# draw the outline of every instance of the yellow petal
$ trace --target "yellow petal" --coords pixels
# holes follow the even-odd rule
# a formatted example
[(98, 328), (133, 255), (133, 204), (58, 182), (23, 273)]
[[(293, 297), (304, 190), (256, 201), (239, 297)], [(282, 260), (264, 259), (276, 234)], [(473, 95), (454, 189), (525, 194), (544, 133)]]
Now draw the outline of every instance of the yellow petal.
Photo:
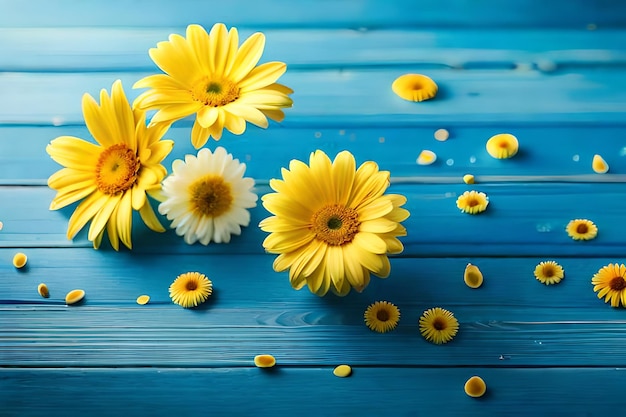
[(246, 39), (237, 52), (230, 76), (234, 83), (238, 83), (246, 77), (257, 64), (261, 57), (262, 56), (265, 43), (265, 37), (262, 33), (258, 32)]
[(372, 233), (363, 232), (359, 232), (354, 236), (353, 243), (358, 246), (363, 250), (371, 252), (377, 254), (385, 254), (387, 251), (387, 246), (384, 240), (376, 234)]
[(106, 204), (108, 197), (98, 190), (90, 195), (80, 203), (72, 215), (69, 220), (67, 234), (67, 239), (73, 239), (76, 234), (84, 227), (87, 222), (91, 220), (102, 207)]
[(335, 194), (334, 199), (337, 203), (343, 205), (347, 204), (354, 183), (354, 179), (356, 171), (356, 163), (354, 157), (350, 152), (342, 151), (335, 158), (332, 165), (332, 182)]
[[(229, 35), (225, 25), (221, 23), (217, 23), (212, 28), (209, 35), (209, 44), (212, 54), (209, 58), (209, 64), (211, 72), (217, 76), (222, 76), (223, 74), (229, 51)], [(238, 36), (236, 30), (233, 36)]]
[(594, 172), (601, 174), (607, 173), (609, 171), (609, 167), (608, 163), (599, 155), (597, 154), (593, 156), (592, 164), (592, 168)]
[(243, 93), (263, 88), (276, 82), (285, 72), (287, 67), (285, 63), (281, 62), (268, 62), (256, 67), (242, 80), (238, 84)]
[(470, 262), (466, 267), (464, 273), (464, 283), (471, 288), (477, 288), (481, 286), (483, 282), (483, 277), (482, 273), (477, 266), (473, 265)]
[(159, 221), (150, 203), (151, 202), (146, 201), (144, 205), (139, 209), (140, 216), (143, 221), (147, 227), (156, 232), (161, 232), (159, 233), (165, 232), (165, 229)]
[(132, 249), (131, 236), (132, 218), (131, 193), (125, 193), (122, 198), (119, 205), (117, 212), (116, 221), (116, 227), (119, 234), (119, 239), (124, 245), (130, 249)]
[(217, 108), (208, 106), (204, 106), (198, 111), (196, 119), (203, 128), (207, 128), (214, 124), (218, 118), (219, 112)]
[(195, 113), (201, 109), (205, 104), (198, 102), (194, 101), (189, 103), (174, 104), (161, 107), (153, 117), (151, 120), (151, 124), (155, 123), (166, 122), (172, 122), (183, 118)]
[(100, 107), (92, 96), (88, 94), (84, 94), (82, 98), (82, 109), (86, 125), (90, 133), (99, 144), (105, 147), (108, 147), (116, 143), (116, 139), (111, 124), (111, 120), (107, 118)]
[(191, 134), (191, 141), (194, 147), (194, 148), (198, 149), (205, 145), (210, 135), (210, 129), (202, 127), (197, 118), (193, 126)]
[(121, 194), (116, 194), (118, 195), (109, 196), (106, 200), (105, 204), (102, 207), (96, 214), (93, 219), (90, 226), (88, 234), (88, 239), (93, 242), (96, 238), (102, 231), (105, 227), (110, 217), (121, 198)]

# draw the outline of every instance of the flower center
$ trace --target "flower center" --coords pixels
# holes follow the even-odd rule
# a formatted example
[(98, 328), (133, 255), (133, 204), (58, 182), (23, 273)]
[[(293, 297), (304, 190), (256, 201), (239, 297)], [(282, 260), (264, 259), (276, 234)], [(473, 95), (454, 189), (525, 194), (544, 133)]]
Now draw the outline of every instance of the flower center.
[(611, 289), (616, 291), (620, 291), (626, 288), (626, 282), (623, 277), (619, 276), (620, 277), (615, 277), (610, 280), (609, 285)]
[(229, 210), (233, 202), (233, 198), (230, 185), (220, 176), (212, 175), (207, 175), (197, 180), (189, 186), (190, 200), (193, 210), (210, 217), (218, 217)]
[(584, 234), (588, 232), (588, 226), (585, 224), (579, 224), (576, 229), (579, 234)]
[(191, 291), (192, 291), (196, 290), (198, 286), (196, 281), (190, 280), (191, 281), (187, 281), (185, 286), (186, 290)]
[(140, 162), (136, 155), (136, 153), (125, 145), (120, 143), (111, 146), (105, 149), (100, 155), (96, 167), (96, 180), (97, 188), (105, 194), (113, 195), (130, 189), (135, 183), (137, 179), (137, 174), (141, 166)]
[(550, 278), (554, 276), (555, 274), (555, 270), (551, 267), (553, 266), (544, 266), (543, 271), (544, 276), (548, 278)]
[(324, 207), (313, 215), (311, 221), (311, 229), (314, 233), (316, 238), (332, 246), (339, 246), (352, 241), (358, 230), (359, 224), (357, 211), (351, 208), (340, 205), (330, 205)]
[(193, 100), (201, 102), (208, 106), (215, 107), (223, 106), (236, 100), (239, 98), (240, 88), (234, 83), (225, 79), (210, 79), (206, 76), (194, 86), (191, 92)]
[(444, 320), (440, 318), (438, 318), (434, 320), (433, 325), (434, 328), (439, 331), (446, 329), (446, 324)]
[(479, 203), (479, 201), (477, 199), (471, 198), (467, 201), (468, 206), (471, 207), (477, 206)]
[(388, 311), (386, 310), (378, 310), (376, 314), (376, 318), (380, 321), (385, 322), (389, 320), (390, 316)]

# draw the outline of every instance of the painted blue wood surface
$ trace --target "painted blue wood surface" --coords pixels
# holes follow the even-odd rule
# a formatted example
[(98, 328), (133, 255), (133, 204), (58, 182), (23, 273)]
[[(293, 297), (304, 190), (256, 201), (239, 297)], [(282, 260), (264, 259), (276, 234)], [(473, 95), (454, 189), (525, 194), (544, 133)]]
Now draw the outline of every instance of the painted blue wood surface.
[[(312, 415), (380, 415), (503, 416), (601, 416), (619, 413), (624, 406), (626, 319), (623, 309), (611, 309), (592, 292), (591, 276), (605, 264), (626, 261), (626, 3), (618, 1), (519, 1), (503, 3), (495, 0), (397, 1), (254, 1), (48, 2), (33, 0), (26, 2), (0, 1), (0, 220), (5, 224), (0, 234), (0, 416), (216, 414), (249, 416)], [(243, 36), (262, 29), (267, 35), (265, 61), (283, 60), (290, 68), (282, 81), (296, 91), (284, 122), (263, 130), (251, 126), (240, 138), (227, 133), (219, 143), (246, 164), (260, 195), (270, 192), (268, 184), (292, 158), (305, 159), (316, 148), (332, 154), (348, 148), (360, 162), (374, 160), (392, 175), (390, 191), (407, 195), (410, 215), (404, 253), (391, 257), (392, 271), (388, 280), (374, 278), (364, 293), (322, 298), (290, 288), (286, 274), (270, 269), (274, 256), (262, 252), (263, 233), (255, 225), (269, 214), (260, 206), (252, 210), (252, 224), (228, 245), (188, 246), (172, 231), (156, 235), (138, 223), (133, 232), (134, 251), (115, 252), (106, 244), (95, 252), (83, 232), (72, 242), (64, 237), (71, 208), (55, 212), (47, 210), (54, 193), (45, 186), (48, 176), (59, 168), (45, 153), (45, 145), (59, 134), (90, 138), (81, 118), (80, 97), (85, 91), (94, 94), (120, 77), (132, 98), (131, 83), (155, 70), (146, 50), (194, 21), (210, 27), (216, 20), (240, 27)], [(191, 270), (203, 271), (214, 281), (215, 295), (200, 309), (185, 310), (170, 303), (167, 288), (176, 275)], [(422, 340), (417, 324), (421, 312), (436, 305), (453, 310), (462, 326), (456, 339), (439, 347)], [(390, 91), (391, 81), (405, 72), (424, 72), (439, 82), (438, 98), (424, 103), (403, 102)], [(382, 335), (369, 331), (361, 320), (366, 306), (377, 300), (389, 300), (400, 307), (403, 316), (396, 331)], [(521, 149), (515, 159), (500, 161), (487, 156), (484, 143), (491, 135), (507, 131), (519, 137)], [(454, 203), (458, 195), (472, 188), (489, 194), (489, 211), (477, 216), (461, 214)], [(574, 242), (563, 231), (570, 218), (591, 218), (601, 230), (595, 241)], [(566, 277), (559, 285), (545, 287), (532, 276), (536, 263), (552, 259), (564, 266)], [(182, 120), (166, 134), (177, 142), (165, 165), (194, 151), (189, 141), (190, 120)], [(476, 401), (462, 393), (465, 380), (476, 373), (488, 382), (488, 396)], [(461, 276), (468, 261), (480, 267), (486, 280), (477, 291), (466, 287)], [(252, 359), (258, 353), (275, 354), (279, 366), (269, 373), (253, 368)], [(80, 306), (65, 306), (64, 293), (79, 286), (88, 292)], [(591, 158), (598, 152), (609, 162), (610, 174), (598, 175), (591, 170)], [(439, 158), (433, 166), (418, 166), (415, 161), (422, 149), (434, 150)], [(354, 366), (354, 374), (345, 380), (332, 376), (332, 368), (342, 362)], [(18, 271), (10, 263), (19, 250), (30, 256), (27, 269)], [(452, 137), (444, 143), (433, 139), (434, 130), (448, 128)], [(41, 281), (49, 285), (52, 297), (43, 300), (35, 290)], [(478, 183), (469, 187), (460, 180), (465, 173), (475, 174)], [(143, 307), (134, 302), (139, 294), (150, 294), (151, 302)]]

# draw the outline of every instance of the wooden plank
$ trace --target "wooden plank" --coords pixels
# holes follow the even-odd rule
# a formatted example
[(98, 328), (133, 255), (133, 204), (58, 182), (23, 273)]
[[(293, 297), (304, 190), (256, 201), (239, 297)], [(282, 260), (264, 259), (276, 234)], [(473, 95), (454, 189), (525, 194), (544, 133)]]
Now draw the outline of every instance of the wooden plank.
[[(419, 180), (434, 183), (461, 183), (463, 174), (472, 173), (479, 183), (517, 181), (542, 182), (562, 181), (567, 182), (608, 182), (623, 181), (626, 173), (626, 149), (621, 139), (626, 135), (626, 124), (607, 125), (585, 124), (574, 126), (494, 124), (490, 125), (425, 123), (417, 126), (395, 128), (382, 126), (367, 128), (280, 127), (276, 124), (265, 130), (249, 125), (245, 135), (235, 136), (226, 132), (222, 141), (208, 143), (209, 148), (223, 146), (247, 166), (246, 175), (265, 185), (270, 178), (280, 177), (280, 169), (288, 166), (291, 159), (307, 161), (312, 150), (322, 149), (332, 157), (345, 148), (354, 154), (358, 164), (368, 160), (375, 161), (381, 169), (390, 171), (393, 181)], [(56, 136), (67, 135), (93, 140), (84, 126), (6, 126), (0, 128), (0, 185), (44, 185), (50, 175), (61, 167), (46, 154), (45, 148)], [(490, 136), (504, 132), (515, 134), (520, 143), (520, 153), (510, 160), (497, 160), (488, 155), (485, 145)], [(163, 164), (170, 172), (172, 161), (197, 152), (190, 142), (191, 127), (179, 122), (164, 137), (175, 141), (175, 147)], [(611, 168), (607, 175), (593, 174), (591, 163), (594, 154), (601, 154)], [(422, 148), (432, 150), (439, 156), (435, 164), (428, 166), (417, 165), (416, 160)], [(450, 132), (450, 139), (444, 143), (434, 140), (433, 133), (443, 126)], [(271, 149), (272, 161), (267, 160), (267, 149)]]
[[(626, 183), (562, 184), (558, 183), (510, 184), (496, 182), (471, 186), (454, 184), (393, 184), (388, 192), (404, 194), (409, 200), (405, 206), (412, 214), (404, 223), (409, 235), (401, 239), (405, 247), (403, 255), (424, 257), (439, 256), (623, 256), (625, 246), (626, 226), (622, 220), (626, 202), (616, 196), (625, 192)], [(51, 212), (47, 208), (55, 193), (46, 187), (0, 187), (0, 200), (9, 201), (1, 214), (5, 229), (0, 234), (0, 247), (10, 248), (29, 247), (89, 247), (85, 229), (72, 241), (66, 240), (65, 233), (73, 207)], [(269, 214), (261, 205), (251, 210), (251, 223), (240, 236), (235, 236), (230, 244), (212, 244), (208, 248), (201, 245), (188, 246), (171, 230), (164, 234), (151, 233), (136, 216), (134, 220), (136, 226), (133, 231), (134, 252), (157, 253), (177, 252), (223, 254), (261, 253), (261, 243), (268, 234), (257, 228), (258, 223)], [(470, 188), (485, 192), (491, 200), (486, 212), (475, 216), (461, 213), (456, 205), (457, 196)], [(599, 226), (599, 233), (596, 239), (584, 242), (574, 241), (565, 232), (565, 225), (574, 218), (589, 218)], [(269, 187), (258, 185), (257, 192), (261, 195), (270, 191)]]
[[(383, 30), (315, 29), (272, 29), (263, 31), (267, 39), (263, 61), (286, 61), (290, 69), (323, 68), (350, 68), (366, 66), (403, 67), (414, 71), (445, 67), (480, 69), (506, 69), (535, 67), (541, 70), (552, 71), (577, 67), (622, 66), (626, 64), (626, 31), (619, 29), (592, 31), (578, 29), (550, 31), (529, 29), (519, 30), (509, 28), (489, 30), (483, 28), (461, 29), (427, 29), (414, 27), (406, 29), (391, 28)], [(160, 28), (112, 27), (64, 28), (0, 28), (0, 70), (14, 72), (153, 71), (155, 66), (146, 52), (172, 33), (185, 34), (185, 27)], [(256, 28), (244, 28), (240, 30), (240, 39), (248, 37)]]
[[(496, 258), (392, 259), (392, 274), (386, 281), (374, 278), (366, 291), (343, 298), (320, 298), (305, 291), (293, 291), (285, 275), (272, 272), (272, 257), (263, 255), (242, 257), (234, 255), (214, 256), (183, 254), (152, 256), (141, 254), (108, 254), (87, 249), (28, 249), (29, 269), (17, 272), (9, 265), (14, 250), (1, 250), (3, 279), (0, 283), (0, 358), (12, 366), (245, 366), (257, 351), (271, 352), (285, 365), (330, 365), (340, 362), (363, 365), (424, 366), (562, 366), (567, 365), (620, 366), (626, 359), (622, 346), (626, 339), (623, 313), (597, 299), (589, 279), (601, 266), (624, 259), (553, 258), (565, 267), (566, 279), (559, 285), (546, 287), (536, 281), (531, 273), (542, 258)], [(201, 309), (187, 310), (171, 304), (166, 290), (177, 274), (195, 270), (206, 273), (213, 281), (216, 293)], [(437, 306), (448, 308), (459, 318), (460, 330), (454, 341), (444, 346), (433, 345), (420, 338), (417, 321), (424, 310)], [(376, 300), (389, 300), (401, 309), (402, 319), (396, 331), (382, 335), (370, 331), (363, 323), (363, 311)], [(484, 286), (477, 290), (466, 288), (461, 276), (468, 261), (480, 266), (485, 278)], [(62, 298), (73, 288), (82, 288), (88, 293), (82, 305), (67, 307)], [(37, 283), (46, 281), (51, 293), (50, 299), (41, 299), (36, 292)], [(145, 306), (135, 304), (136, 296), (149, 293), (152, 302)]]
[[(525, 417), (529, 415), (574, 416), (609, 416), (624, 405), (621, 389), (626, 381), (625, 369), (604, 368), (600, 369), (575, 368), (555, 369), (489, 369), (473, 367), (466, 369), (417, 369), (355, 368), (352, 377), (344, 379), (333, 377), (331, 368), (298, 368), (282, 367), (269, 372), (249, 368), (203, 369), (166, 369), (158, 368), (136, 369), (0, 369), (0, 402), (6, 415), (17, 415), (25, 417), (47, 415), (89, 415), (95, 417), (117, 415), (149, 415), (153, 416), (190, 415), (198, 413), (239, 416), (261, 415), (284, 416), (290, 415), (311, 416), (327, 415), (344, 416), (386, 415), (391, 408), (398, 415), (484, 416), (488, 415)], [(487, 395), (479, 399), (469, 398), (463, 391), (464, 382), (474, 374), (482, 375), (488, 387)]]
[(253, 0), (237, 0), (226, 3), (215, 1), (199, 3), (192, 0), (184, 0), (174, 3), (163, 0), (140, 1), (130, 4), (122, 0), (104, 1), (93, 1), (88, 4), (77, 4), (70, 0), (59, 0), (52, 2), (32, 0), (27, 3), (17, 3), (4, 0), (1, 5), (3, 12), (0, 18), (0, 26), (8, 27), (93, 26), (126, 26), (145, 27), (181, 25), (191, 22), (210, 24), (216, 21), (224, 21), (243, 26), (288, 27), (355, 27), (402, 26), (539, 27), (586, 27), (589, 23), (599, 26), (622, 26), (626, 23), (624, 3), (607, 0), (590, 2), (582, 0), (554, 0), (548, 8), (541, 0), (531, 0), (511, 2), (504, 7), (496, 0), (484, 0), (478, 3), (470, 0), (419, 1), (401, 0), (382, 2), (378, 0), (364, 0), (359, 2), (324, 0), (302, 0), (296, 5), (287, 0), (275, 0), (268, 4), (261, 5)]
[[(375, 126), (395, 126), (428, 122), (451, 123), (535, 123), (539, 122), (564, 123), (594, 122), (599, 123), (623, 122), (623, 114), (626, 110), (626, 90), (623, 86), (623, 72), (615, 67), (599, 70), (582, 70), (578, 72), (547, 74), (535, 71), (485, 70), (466, 71), (436, 70), (426, 72), (441, 86), (436, 99), (421, 103), (414, 103), (400, 99), (391, 90), (392, 80), (408, 71), (395, 69), (288, 71), (281, 80), (296, 91), (293, 98), (296, 105), (288, 110), (283, 126), (302, 125), (354, 127)], [(139, 93), (129, 87), (145, 73), (113, 73), (45, 74), (5, 73), (0, 75), (0, 96), (12, 99), (0, 100), (0, 124), (27, 124), (50, 125), (82, 123), (80, 99), (85, 91), (95, 96), (101, 88), (109, 89), (115, 79), (121, 79), (131, 98)], [(529, 97), (523, 101), (518, 97)]]

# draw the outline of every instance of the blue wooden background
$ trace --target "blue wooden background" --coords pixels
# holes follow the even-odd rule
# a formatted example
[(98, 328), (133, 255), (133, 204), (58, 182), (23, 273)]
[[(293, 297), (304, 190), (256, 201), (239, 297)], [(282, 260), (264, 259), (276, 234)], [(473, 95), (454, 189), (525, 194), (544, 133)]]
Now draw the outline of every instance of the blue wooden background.
[[(619, 0), (520, 0), (399, 0), (143, 1), (0, 1), (0, 220), (5, 224), (0, 234), (0, 416), (92, 415), (352, 416), (356, 415), (441, 416), (620, 416), (626, 403), (626, 311), (605, 305), (592, 291), (591, 276), (605, 264), (626, 261), (626, 3)], [(146, 50), (194, 22), (210, 28), (216, 21), (239, 27), (242, 37), (260, 29), (268, 36), (263, 61), (280, 60), (289, 64), (282, 82), (296, 90), (285, 121), (263, 130), (250, 126), (242, 137), (226, 134), (219, 143), (248, 165), (247, 174), (257, 180), (259, 195), (269, 191), (268, 184), (292, 158), (305, 159), (312, 150), (321, 149), (332, 155), (346, 148), (355, 154), (358, 163), (373, 159), (392, 174), (391, 192), (406, 194), (410, 213), (404, 254), (393, 257), (390, 279), (374, 281), (362, 294), (321, 298), (291, 289), (286, 275), (272, 272), (273, 256), (264, 253), (261, 243), (265, 235), (255, 225), (269, 214), (261, 207), (253, 208), (251, 225), (228, 245), (188, 246), (171, 231), (158, 236), (136, 222), (133, 251), (93, 250), (84, 232), (71, 242), (64, 235), (71, 210), (47, 211), (54, 193), (46, 185), (47, 177), (59, 168), (46, 154), (45, 145), (58, 135), (89, 136), (81, 118), (80, 97), (85, 91), (94, 94), (120, 77), (132, 98), (131, 83), (156, 70)], [(178, 274), (195, 270), (206, 273), (214, 282), (215, 295), (198, 310), (186, 310), (171, 304), (167, 287)], [(424, 309), (439, 306), (452, 310), (461, 322), (458, 336), (446, 346), (431, 345), (420, 337), (417, 322)], [(408, 71), (426, 74), (438, 82), (441, 91), (434, 101), (407, 103), (391, 93), (392, 80)], [(377, 299), (394, 302), (403, 314), (398, 329), (388, 334), (371, 333), (362, 322), (363, 310)], [(520, 140), (521, 152), (510, 161), (490, 158), (483, 146), (491, 134), (511, 132)], [(454, 205), (458, 195), (471, 188), (490, 195), (489, 211), (477, 216), (462, 215)], [(552, 259), (563, 265), (567, 278), (557, 286), (543, 286), (533, 278), (535, 264)], [(590, 218), (600, 227), (597, 240), (575, 243), (563, 228), (572, 218)], [(191, 121), (180, 121), (166, 135), (177, 142), (165, 166), (193, 150), (189, 140)], [(474, 400), (463, 393), (463, 383), (473, 375), (481, 375), (489, 387), (486, 397)], [(466, 263), (478, 264), (486, 281), (475, 291), (462, 282)], [(279, 365), (268, 373), (254, 367), (252, 358), (261, 353), (273, 354)], [(68, 308), (62, 298), (74, 287), (87, 292), (84, 304)], [(610, 174), (598, 175), (591, 170), (591, 158), (598, 152), (610, 164)], [(414, 161), (422, 149), (433, 149), (439, 158), (434, 166), (418, 166)], [(20, 250), (30, 257), (26, 270), (15, 270), (10, 260)], [(333, 377), (332, 369), (343, 362), (354, 368), (351, 378)], [(444, 143), (433, 139), (434, 130), (448, 128), (452, 137)], [(52, 297), (43, 300), (37, 293), (38, 282), (48, 283)], [(460, 177), (469, 172), (478, 178), (475, 186), (464, 185)], [(145, 307), (134, 303), (140, 293), (153, 297)]]

